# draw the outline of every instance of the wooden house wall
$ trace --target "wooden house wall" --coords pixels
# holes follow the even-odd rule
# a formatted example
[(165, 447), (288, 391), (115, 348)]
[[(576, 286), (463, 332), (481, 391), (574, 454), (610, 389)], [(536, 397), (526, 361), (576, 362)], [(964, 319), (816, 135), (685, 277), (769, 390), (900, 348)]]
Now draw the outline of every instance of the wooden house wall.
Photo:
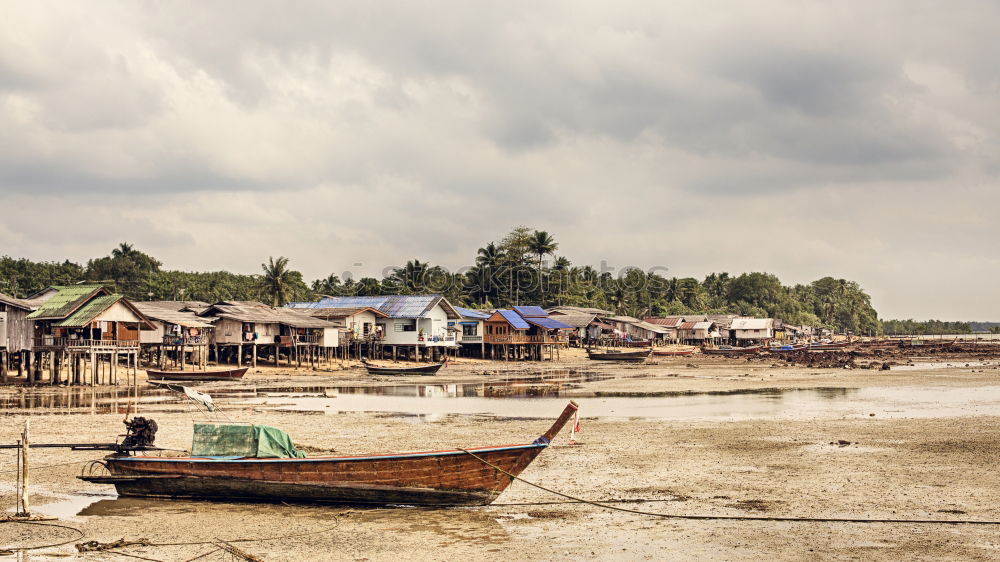
[[(221, 318), (215, 323), (214, 338), (215, 343), (253, 343), (253, 340), (247, 340), (244, 335), (243, 328), (244, 322), (227, 318)], [(253, 323), (254, 331), (258, 336), (256, 340), (258, 344), (271, 344), (275, 343), (275, 337), (281, 335), (280, 324), (259, 322)]]
[(5, 325), (6, 336), (5, 340), (0, 340), (0, 347), (6, 346), (6, 350), (10, 352), (15, 352), (32, 349), (33, 328), (34, 324), (33, 320), (28, 320), (27, 317), (30, 312), (2, 304), (0, 304), (0, 311), (5, 312), (6, 316)]
[(155, 343), (162, 343), (166, 328), (164, 322), (152, 319), (150, 319), (150, 323), (155, 327), (155, 330), (144, 330), (140, 331), (140, 343), (146, 343), (150, 344)]
[(214, 334), (214, 338), (217, 343), (238, 343), (244, 341), (242, 333), (243, 327), (243, 323), (238, 321), (227, 318), (221, 318), (215, 323), (216, 327)]
[(97, 321), (134, 322), (140, 322), (141, 320), (132, 310), (120, 302), (116, 302), (104, 312), (97, 316), (94, 320)]

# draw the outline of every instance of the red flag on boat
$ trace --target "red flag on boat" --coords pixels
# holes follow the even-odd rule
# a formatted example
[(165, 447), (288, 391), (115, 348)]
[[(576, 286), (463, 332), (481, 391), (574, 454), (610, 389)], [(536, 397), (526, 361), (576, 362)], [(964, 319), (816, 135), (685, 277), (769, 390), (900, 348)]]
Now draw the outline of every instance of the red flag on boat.
[(574, 413), (574, 418), (570, 436), (569, 445), (576, 445), (575, 435), (580, 431), (579, 412), (578, 408)]

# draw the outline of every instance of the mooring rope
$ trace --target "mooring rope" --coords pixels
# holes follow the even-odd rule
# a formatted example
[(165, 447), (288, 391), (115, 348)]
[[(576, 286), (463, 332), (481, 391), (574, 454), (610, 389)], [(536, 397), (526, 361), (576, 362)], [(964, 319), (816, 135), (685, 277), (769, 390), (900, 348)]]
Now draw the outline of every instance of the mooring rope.
[(69, 530), (78, 534), (78, 536), (62, 542), (37, 546), (21, 547), (10, 547), (12, 546), (3, 547), (3, 549), (14, 551), (20, 550), (22, 551), (43, 549), (48, 548), (52, 548), (69, 544), (85, 536), (84, 532), (77, 528), (65, 525), (50, 523), (46, 523), (35, 521), (12, 519), (0, 519), (0, 523), (16, 523), (58, 528)]
[(925, 519), (895, 519), (861, 518), (809, 517), (777, 516), (738, 516), (716, 515), (694, 515), (661, 513), (625, 508), (580, 498), (551, 489), (524, 479), (507, 471), (500, 467), (465, 449), (458, 449), (478, 460), (484, 464), (514, 479), (552, 494), (566, 498), (575, 502), (582, 503), (605, 509), (641, 515), (673, 519), (696, 520), (770, 521), (775, 522), (827, 522), (862, 523), (919, 524), (939, 524), (1000, 525), (1000, 521), (965, 520)]

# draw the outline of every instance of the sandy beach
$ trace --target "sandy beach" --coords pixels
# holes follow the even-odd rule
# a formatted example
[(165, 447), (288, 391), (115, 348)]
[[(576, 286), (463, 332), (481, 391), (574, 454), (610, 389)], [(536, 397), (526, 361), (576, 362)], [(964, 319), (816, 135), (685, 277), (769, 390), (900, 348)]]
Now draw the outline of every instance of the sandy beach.
[[(263, 368), (250, 372), (240, 386), (257, 388), (255, 395), (228, 395), (225, 385), (207, 385), (230, 419), (281, 427), (312, 454), (382, 452), (528, 442), (544, 430), (569, 396), (581, 403), (582, 429), (577, 446), (568, 446), (568, 430), (523, 473), (522, 478), (574, 496), (639, 511), (683, 515), (1000, 521), (1000, 361), (982, 358), (934, 357), (892, 370), (820, 369), (715, 358), (662, 358), (640, 366), (588, 363), (576, 349), (554, 363), (455, 362), (435, 377), (370, 378), (358, 369), (289, 372)], [(110, 552), (78, 553), (73, 544), (26, 552), (24, 559), (123, 560), (126, 554), (154, 560), (229, 559), (210, 542), (224, 538), (245, 551), (266, 560), (430, 560), (502, 557), (521, 560), (582, 559), (779, 559), (941, 559), (992, 560), (1000, 557), (998, 526), (891, 523), (799, 522), (671, 519), (574, 503), (517, 481), (492, 506), (460, 509), (368, 508), (153, 500), (117, 498), (113, 489), (76, 480), (85, 462), (102, 456), (92, 451), (32, 450), (33, 511), (59, 518), (54, 522), (79, 529), (87, 541), (144, 540), (157, 546), (132, 545)], [(29, 417), (34, 442), (106, 442), (123, 431), (124, 394), (94, 404), (53, 401), (50, 407), (20, 408), (10, 402), (25, 393), (57, 395), (65, 389), (4, 389), (0, 395), (6, 401), (0, 443), (12, 443)], [(140, 410), (159, 424), (158, 446), (188, 449), (192, 420), (206, 418), (189, 405), (146, 392)], [(486, 398), (404, 396), (396, 402), (375, 402), (376, 390), (366, 398), (321, 388), (401, 388), (431, 384), (444, 389), (493, 388), (489, 411), (466, 413), (463, 406)], [(2, 523), (0, 547), (40, 545), (76, 539), (68, 529)], [(2, 503), (13, 510), (15, 452), (0, 453)], [(416, 403), (446, 405), (437, 413), (407, 411)], [(368, 399), (388, 410), (365, 410)]]

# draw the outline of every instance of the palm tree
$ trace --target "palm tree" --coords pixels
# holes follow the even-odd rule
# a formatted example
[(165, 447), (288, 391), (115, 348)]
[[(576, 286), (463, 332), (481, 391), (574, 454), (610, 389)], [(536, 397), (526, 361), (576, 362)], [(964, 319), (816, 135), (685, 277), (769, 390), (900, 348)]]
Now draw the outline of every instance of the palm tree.
[(484, 247), (478, 249), (476, 258), (478, 285), (482, 290), (483, 294), (487, 300), (493, 300), (494, 295), (498, 292), (498, 285), (496, 282), (496, 276), (499, 268), (504, 258), (503, 251), (493, 242), (491, 242)]
[(128, 243), (122, 242), (119, 246), (112, 251), (112, 257), (116, 258), (121, 257), (131, 257), (134, 252), (134, 246)]
[(558, 248), (558, 244), (552, 236), (545, 231), (541, 231), (535, 230), (531, 236), (529, 242), (529, 248), (530, 252), (538, 256), (537, 269), (538, 277), (537, 275), (539, 296), (541, 297), (544, 289), (542, 281), (542, 261), (545, 254), (553, 254)]
[(426, 262), (422, 262), (418, 259), (407, 261), (403, 268), (397, 268), (393, 271), (392, 276), (393, 280), (400, 285), (400, 293), (407, 294), (422, 290), (426, 283), (426, 277), (427, 273), (430, 268), (430, 264)]
[(274, 307), (281, 306), (287, 302), (287, 294), (291, 288), (292, 278), (291, 272), (287, 267), (289, 261), (287, 257), (281, 256), (278, 258), (269, 257), (269, 262), (261, 265), (264, 273), (262, 281), (264, 290), (272, 297)]

